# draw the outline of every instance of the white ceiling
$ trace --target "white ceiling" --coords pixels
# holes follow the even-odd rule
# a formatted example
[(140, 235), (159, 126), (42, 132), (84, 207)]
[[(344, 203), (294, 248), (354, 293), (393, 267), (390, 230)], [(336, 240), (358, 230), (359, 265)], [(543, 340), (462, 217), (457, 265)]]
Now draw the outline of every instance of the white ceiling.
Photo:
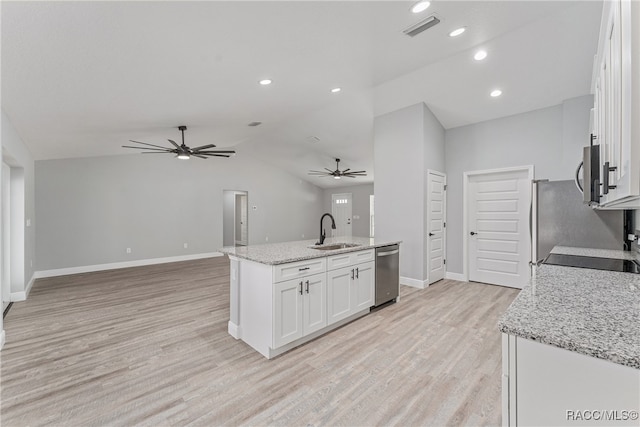
[[(343, 159), (341, 167), (369, 171), (368, 177), (349, 180), (349, 184), (373, 181), (372, 117), (423, 101), (431, 108), (446, 129), (557, 104), (563, 100), (588, 93), (602, 5), (601, 1), (436, 1), (420, 16), (408, 12), (412, 2), (399, 1), (201, 2), (2, 2), (2, 107), (37, 159), (129, 154), (122, 146), (130, 139), (165, 145), (167, 138), (179, 139), (178, 125), (187, 124), (186, 141), (189, 146), (214, 143), (221, 147), (235, 146), (239, 155), (255, 155), (318, 185), (329, 188), (344, 182), (306, 176), (309, 169), (333, 168), (335, 156)], [(401, 30), (435, 12), (443, 22), (412, 39), (402, 34)], [(488, 59), (478, 63), (471, 58), (477, 47), (489, 51)], [(468, 30), (459, 38), (449, 38), (448, 31), (463, 25)], [(499, 86), (505, 94), (496, 100), (488, 97), (489, 90)], [(274, 84), (264, 87), (256, 83), (263, 78), (273, 79)], [(264, 122), (260, 127), (247, 127), (252, 120)], [(344, 89), (336, 95), (328, 91), (337, 85)], [(309, 142), (310, 135), (321, 141)]]

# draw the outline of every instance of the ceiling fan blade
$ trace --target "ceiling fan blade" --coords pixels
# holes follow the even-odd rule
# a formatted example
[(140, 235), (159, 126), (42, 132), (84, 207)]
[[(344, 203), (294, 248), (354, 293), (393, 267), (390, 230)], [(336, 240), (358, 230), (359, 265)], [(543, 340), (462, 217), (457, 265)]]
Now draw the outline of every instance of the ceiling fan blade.
[(347, 172), (351, 169), (349, 168), (346, 169), (342, 171), (342, 173), (346, 173)]
[(167, 140), (172, 144), (178, 149), (180, 149), (180, 146), (174, 141), (170, 139)]
[(226, 154), (219, 154), (209, 153), (197, 152), (199, 153), (194, 153), (194, 155), (197, 154), (197, 155), (213, 157), (214, 156), (219, 157), (223, 157), (228, 158), (232, 155)]
[[(167, 149), (167, 147), (165, 147), (157, 145), (146, 143), (138, 141), (130, 140), (130, 142), (132, 142), (149, 146), (160, 148)], [(142, 148), (141, 146), (140, 148)]]
[(170, 151), (144, 151), (140, 153), (143, 154), (162, 154), (173, 153)]
[(200, 154), (234, 154), (237, 153), (233, 150), (211, 150), (201, 151), (193, 149), (192, 152), (197, 152)]
[(351, 174), (366, 174), (366, 171), (351, 171), (353, 172), (348, 172)]
[(206, 159), (207, 159), (207, 157), (196, 154), (190, 154), (192, 155), (199, 158)]
[(332, 174), (336, 171), (334, 171), (332, 170), (327, 168), (324, 168), (325, 170)]
[(209, 148), (213, 148), (217, 146), (213, 144), (207, 144), (209, 145), (205, 145), (193, 148), (192, 151), (196, 151), (205, 149)]
[(145, 150), (159, 151), (166, 152), (170, 152), (173, 151), (167, 148), (163, 149), (154, 148), (142, 147), (128, 146), (124, 145), (121, 147), (128, 148), (138, 149)]

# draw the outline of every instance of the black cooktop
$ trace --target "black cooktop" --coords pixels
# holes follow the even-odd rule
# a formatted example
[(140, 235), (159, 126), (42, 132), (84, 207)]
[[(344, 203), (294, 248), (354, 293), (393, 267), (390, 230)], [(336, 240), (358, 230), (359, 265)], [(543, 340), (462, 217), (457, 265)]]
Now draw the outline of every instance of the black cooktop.
[(640, 264), (636, 261), (632, 260), (614, 259), (582, 256), (558, 254), (551, 254), (545, 259), (544, 264), (564, 266), (602, 270), (633, 273), (640, 274)]

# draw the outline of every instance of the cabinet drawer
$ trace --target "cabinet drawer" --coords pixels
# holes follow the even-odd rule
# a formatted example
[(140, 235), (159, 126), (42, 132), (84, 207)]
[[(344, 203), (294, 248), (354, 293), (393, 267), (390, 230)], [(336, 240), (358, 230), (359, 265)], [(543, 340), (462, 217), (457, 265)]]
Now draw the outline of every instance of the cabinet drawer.
[(273, 275), (273, 280), (275, 283), (283, 281), (325, 272), (326, 270), (326, 257), (318, 258), (278, 265), (274, 266)]
[(332, 270), (349, 266), (365, 262), (373, 261), (375, 257), (375, 250), (373, 249), (361, 251), (352, 252), (336, 255), (331, 256), (327, 258), (327, 269)]

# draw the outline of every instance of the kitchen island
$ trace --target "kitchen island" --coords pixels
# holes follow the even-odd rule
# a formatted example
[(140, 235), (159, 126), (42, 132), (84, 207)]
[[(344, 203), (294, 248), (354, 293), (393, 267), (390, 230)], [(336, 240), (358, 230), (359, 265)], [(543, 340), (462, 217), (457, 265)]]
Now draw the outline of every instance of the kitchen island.
[(228, 331), (235, 339), (241, 339), (267, 358), (272, 358), (321, 335), (369, 313), (374, 303), (375, 271), (375, 248), (396, 244), (401, 242), (357, 237), (327, 238), (323, 245), (317, 246), (314, 240), (309, 240), (238, 247), (225, 247), (220, 250), (230, 257), (230, 316)]
[[(637, 412), (640, 408), (640, 275), (636, 274), (542, 264), (537, 270), (534, 277), (520, 293), (498, 323), (503, 334), (503, 425), (638, 425)], [(552, 253), (558, 254), (623, 259), (636, 259), (638, 253), (562, 247), (555, 247)]]

